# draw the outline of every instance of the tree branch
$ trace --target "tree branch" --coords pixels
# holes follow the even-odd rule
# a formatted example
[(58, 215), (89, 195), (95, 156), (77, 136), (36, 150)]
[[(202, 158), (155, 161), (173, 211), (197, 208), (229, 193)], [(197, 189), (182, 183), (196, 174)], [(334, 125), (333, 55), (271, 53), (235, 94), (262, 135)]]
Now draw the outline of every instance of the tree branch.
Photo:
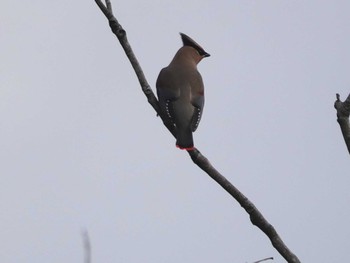
[(84, 263), (91, 263), (91, 246), (89, 236), (87, 230), (84, 230), (82, 233), (83, 244), (84, 250)]
[(336, 100), (334, 104), (334, 106), (337, 111), (337, 122), (339, 123), (343, 136), (346, 145), (349, 153), (350, 155), (350, 125), (349, 121), (350, 109), (350, 93), (349, 95), (345, 101), (343, 103), (340, 99), (340, 96), (337, 92), (336, 96)]
[(141, 87), (148, 101), (157, 113), (158, 116), (160, 116), (164, 124), (175, 137), (175, 130), (173, 125), (167, 121), (166, 115), (165, 117), (160, 110), (159, 103), (145, 77), (142, 69), (127, 39), (126, 31), (122, 27), (116, 18), (114, 17), (110, 0), (105, 0), (106, 6), (99, 0), (95, 0), (95, 1), (108, 20), (112, 31), (117, 37), (129, 60), (134, 70), (139, 81)]
[[(268, 237), (278, 252), (290, 263), (300, 263), (299, 259), (295, 256), (283, 242), (274, 228), (263, 216), (248, 198), (246, 197), (223, 176), (212, 166), (206, 157), (201, 154), (199, 150), (195, 148), (195, 149), (188, 152), (192, 160), (196, 164), (229, 193), (246, 211), (249, 214), (251, 222), (263, 231)], [(112, 13), (111, 4), (110, 0), (105, 0), (106, 6), (99, 0), (95, 0), (95, 1), (108, 20), (112, 31), (117, 37), (129, 60), (133, 67), (143, 91), (149, 102), (160, 117), (162, 118), (163, 122), (170, 132), (175, 136), (175, 130), (171, 123), (167, 123), (165, 116), (163, 116), (160, 110), (158, 101), (148, 83), (138, 62), (126, 37), (126, 32), (119, 23)]]
[(273, 257), (268, 257), (270, 258), (267, 258), (253, 262), (254, 263), (260, 263), (264, 261), (271, 260), (273, 260)]

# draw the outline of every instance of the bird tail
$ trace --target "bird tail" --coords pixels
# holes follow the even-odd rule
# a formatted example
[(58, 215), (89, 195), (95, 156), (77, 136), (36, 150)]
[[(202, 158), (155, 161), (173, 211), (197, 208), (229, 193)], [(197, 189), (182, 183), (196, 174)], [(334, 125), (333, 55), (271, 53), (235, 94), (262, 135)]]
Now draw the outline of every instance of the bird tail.
[(177, 147), (183, 150), (194, 150), (193, 137), (191, 129), (178, 129), (177, 134), (176, 148)]

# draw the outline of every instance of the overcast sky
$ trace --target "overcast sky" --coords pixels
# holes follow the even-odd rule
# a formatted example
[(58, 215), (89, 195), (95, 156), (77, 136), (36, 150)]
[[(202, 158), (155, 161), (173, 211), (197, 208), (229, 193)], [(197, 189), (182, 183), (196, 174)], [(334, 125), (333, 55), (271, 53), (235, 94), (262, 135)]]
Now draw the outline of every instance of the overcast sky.
[[(93, 0), (77, 1), (1, 0), (0, 6), (0, 261), (8, 263), (27, 262), (44, 263), (83, 262), (81, 231), (87, 229), (91, 238), (93, 262), (174, 263), (245, 263), (272, 256), (275, 262), (285, 262), (262, 232), (251, 224), (246, 213), (234, 199), (191, 162), (187, 152), (175, 149), (175, 142), (147, 102), (140, 88), (135, 75), (119, 43), (110, 30), (107, 21)], [(304, 262), (348, 262), (350, 246), (350, 186), (349, 156), (336, 119), (336, 112), (333, 105), (337, 91), (344, 100), (350, 92), (350, 44), (349, 1), (299, 0), (160, 1), (112, 0), (115, 14), (127, 32), (129, 40), (153, 90), (160, 69), (168, 64), (182, 43), (178, 32), (184, 32), (200, 43), (211, 56), (200, 63), (199, 68), (205, 82), (206, 102), (202, 121), (194, 136), (196, 146), (218, 170), (248, 197), (276, 229), (289, 248)]]

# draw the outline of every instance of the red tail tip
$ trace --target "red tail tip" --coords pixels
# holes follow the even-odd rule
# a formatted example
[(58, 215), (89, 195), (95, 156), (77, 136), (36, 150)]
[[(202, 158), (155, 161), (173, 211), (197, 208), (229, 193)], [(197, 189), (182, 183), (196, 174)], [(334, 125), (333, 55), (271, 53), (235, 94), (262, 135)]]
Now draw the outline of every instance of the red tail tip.
[(178, 145), (176, 145), (176, 147), (182, 150), (185, 150), (190, 151), (195, 149), (195, 147), (194, 146), (190, 147), (182, 147)]

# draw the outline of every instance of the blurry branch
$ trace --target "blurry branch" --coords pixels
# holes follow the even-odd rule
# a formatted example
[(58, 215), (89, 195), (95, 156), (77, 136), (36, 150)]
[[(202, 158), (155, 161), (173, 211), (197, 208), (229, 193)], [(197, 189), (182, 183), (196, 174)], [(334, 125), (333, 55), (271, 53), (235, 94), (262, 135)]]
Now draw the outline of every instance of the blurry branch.
[(349, 121), (350, 109), (350, 93), (349, 95), (345, 101), (343, 103), (340, 99), (340, 96), (337, 92), (336, 96), (336, 100), (334, 104), (334, 106), (337, 111), (337, 120), (340, 126), (349, 154), (350, 154), (350, 125)]
[(273, 257), (268, 257), (270, 258), (267, 258), (253, 262), (254, 263), (258, 263), (269, 260), (273, 260)]
[(82, 233), (83, 244), (84, 250), (84, 263), (91, 263), (91, 246), (89, 236), (87, 230), (84, 230)]
[[(246, 197), (223, 176), (212, 166), (206, 157), (202, 155), (198, 149), (195, 149), (188, 152), (193, 162), (209, 175), (214, 180), (226, 190), (231, 196), (235, 198), (240, 205), (244, 208), (249, 215), (251, 222), (263, 231), (269, 238), (276, 250), (290, 263), (300, 263), (299, 259), (295, 256), (283, 242), (274, 228), (263, 216), (248, 198)], [(137, 60), (127, 39), (126, 32), (122, 27), (114, 16), (112, 10), (111, 3), (109, 0), (105, 0), (106, 4), (105, 6), (100, 0), (94, 0), (97, 4), (108, 20), (112, 31), (116, 35), (130, 62), (136, 74), (142, 89), (149, 102), (160, 117), (162, 118), (163, 122), (170, 132), (175, 136), (175, 132), (172, 126), (166, 123), (166, 119), (162, 114), (159, 107), (158, 101), (149, 85)]]

